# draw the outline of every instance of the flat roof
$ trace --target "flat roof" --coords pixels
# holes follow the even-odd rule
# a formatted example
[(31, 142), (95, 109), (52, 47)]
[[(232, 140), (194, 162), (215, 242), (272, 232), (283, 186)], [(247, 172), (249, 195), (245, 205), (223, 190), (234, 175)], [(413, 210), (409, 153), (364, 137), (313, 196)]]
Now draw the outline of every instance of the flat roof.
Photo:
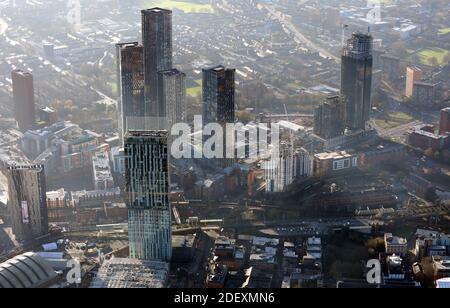
[(145, 9), (140, 12), (145, 13), (162, 14), (170, 14), (173, 12), (170, 10), (157, 7), (153, 7), (155, 8)]
[(167, 283), (169, 270), (169, 264), (165, 262), (153, 261), (145, 261), (123, 258), (115, 258), (110, 260), (105, 261), (99, 270), (97, 276), (92, 283), (90, 287), (93, 288), (165, 288)]
[(355, 156), (344, 151), (341, 152), (332, 152), (320, 153), (315, 155), (316, 158), (322, 160), (337, 159), (350, 158)]

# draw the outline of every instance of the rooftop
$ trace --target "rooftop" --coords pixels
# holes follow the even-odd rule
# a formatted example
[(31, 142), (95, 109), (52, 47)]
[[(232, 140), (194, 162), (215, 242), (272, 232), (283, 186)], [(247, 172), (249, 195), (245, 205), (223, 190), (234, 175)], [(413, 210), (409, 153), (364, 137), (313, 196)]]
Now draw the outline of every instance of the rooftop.
[(115, 258), (110, 260), (105, 261), (99, 270), (97, 276), (91, 284), (91, 288), (164, 288), (167, 283), (169, 267), (168, 263), (156, 261), (145, 261), (121, 258)]
[(44, 286), (58, 276), (53, 269), (49, 266), (46, 261), (36, 254), (31, 252), (29, 252), (15, 257), (1, 264), (0, 265), (0, 288), (38, 288)]
[(394, 236), (390, 233), (386, 233), (385, 236), (385, 238), (388, 244), (393, 245), (407, 245), (407, 241), (405, 238)]
[(172, 11), (170, 10), (165, 9), (157, 7), (153, 8), (147, 9), (140, 11), (144, 14), (172, 14)]
[(340, 152), (328, 152), (316, 154), (315, 157), (320, 160), (339, 159), (349, 158), (353, 157), (353, 155), (346, 153), (348, 152), (342, 151)]

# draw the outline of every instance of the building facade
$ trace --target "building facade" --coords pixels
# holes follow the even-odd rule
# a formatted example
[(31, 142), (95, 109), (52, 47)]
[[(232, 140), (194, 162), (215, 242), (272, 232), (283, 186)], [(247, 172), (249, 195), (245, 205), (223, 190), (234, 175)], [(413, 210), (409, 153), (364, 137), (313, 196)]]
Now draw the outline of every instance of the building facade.
[(340, 152), (322, 153), (314, 155), (314, 175), (318, 177), (325, 177), (334, 173), (343, 171), (353, 169), (358, 167), (358, 159), (357, 155), (350, 154), (344, 151)]
[(159, 72), (172, 69), (172, 54), (173, 50), (172, 39), (172, 11), (158, 8), (151, 8), (153, 9), (142, 10), (142, 29), (144, 52), (145, 90), (145, 113), (146, 117), (159, 116), (163, 113), (164, 108), (160, 103), (158, 92), (158, 84)]
[(203, 70), (203, 119), (204, 123), (213, 123), (217, 122), (222, 124), (229, 123), (234, 123), (235, 119), (235, 69), (227, 69), (221, 65), (213, 68)]
[(450, 133), (450, 107), (448, 107), (443, 109), (442, 108), (440, 115), (440, 124), (439, 133), (442, 135), (449, 133)]
[(18, 123), (19, 129), (23, 132), (33, 129), (35, 125), (35, 111), (34, 88), (34, 84), (33, 75), (29, 73), (22, 70), (15, 70), (11, 72), (12, 80), (13, 92), (14, 110), (14, 114), (15, 118)]
[(30, 241), (38, 237), (48, 233), (48, 220), (45, 176), (44, 167), (40, 165), (28, 165), (26, 166), (12, 166), (8, 168), (8, 175), (9, 207), (11, 215), (13, 233), (18, 241)]
[(373, 39), (370, 34), (355, 33), (347, 42), (346, 48), (345, 46), (342, 54), (341, 75), (341, 93), (346, 101), (346, 124), (349, 128), (354, 130), (361, 129), (365, 129), (365, 126), (370, 117), (371, 101), (372, 75), (373, 58), (372, 57), (372, 45)]
[(169, 128), (176, 123), (184, 122), (186, 119), (187, 104), (186, 99), (186, 75), (178, 70), (175, 69), (159, 72), (159, 89), (161, 105), (165, 107), (161, 116), (164, 116), (168, 122)]
[(119, 102), (118, 106), (119, 120), (118, 124), (119, 130), (119, 135), (121, 142), (123, 142), (123, 138), (128, 127), (127, 118), (134, 117), (145, 117), (144, 82), (144, 48), (136, 42), (116, 45), (117, 50), (118, 72), (118, 80)]
[(296, 169), (297, 167), (296, 176), (299, 177), (309, 177), (313, 176), (314, 172), (314, 159), (312, 155), (309, 152), (302, 148), (302, 149), (297, 150), (295, 154), (296, 161)]
[(423, 73), (421, 69), (417, 67), (407, 67), (406, 76), (406, 81), (405, 96), (410, 99), (413, 95), (414, 85), (414, 83), (420, 81), (422, 78)]
[(125, 138), (126, 170), (125, 174), (126, 182), (125, 189), (127, 197), (129, 233), (130, 257), (135, 259), (148, 260), (170, 261), (172, 252), (171, 243), (171, 211), (169, 199), (170, 180), (169, 175), (168, 131), (129, 131)]
[(402, 257), (407, 256), (408, 252), (408, 243), (406, 239), (400, 237), (394, 236), (390, 233), (386, 233), (384, 236), (385, 244), (385, 250), (386, 254), (390, 255), (394, 254)]
[(283, 143), (280, 146), (280, 153), (267, 162), (264, 167), (264, 177), (266, 181), (266, 193), (280, 193), (284, 191), (287, 187), (293, 183), (297, 175), (297, 165), (298, 161), (296, 160), (294, 148), (291, 144)]
[(335, 96), (331, 97), (328, 97), (326, 101), (316, 108), (314, 114), (314, 133), (317, 135), (326, 139), (330, 139), (338, 136), (343, 134), (344, 129), (345, 125), (345, 105), (342, 100), (339, 96)]
[(112, 175), (109, 156), (108, 152), (98, 152), (93, 155), (92, 159), (93, 177), (94, 189), (98, 191), (107, 190), (114, 188), (114, 179)]
[(441, 85), (438, 83), (432, 83), (426, 82), (418, 81), (414, 83), (412, 102), (414, 105), (423, 106), (429, 106), (436, 102), (438, 95), (438, 87)]

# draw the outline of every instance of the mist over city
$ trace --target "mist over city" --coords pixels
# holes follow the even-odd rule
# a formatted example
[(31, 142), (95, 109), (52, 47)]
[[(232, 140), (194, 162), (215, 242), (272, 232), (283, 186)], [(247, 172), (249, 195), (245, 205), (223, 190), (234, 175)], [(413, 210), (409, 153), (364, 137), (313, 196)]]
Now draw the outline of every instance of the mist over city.
[(165, 289), (161, 295), (167, 303), (200, 305), (282, 303), (295, 294), (286, 289), (379, 288), (450, 288), (450, 19), (450, 0), (0, 0), (0, 288), (136, 288)]

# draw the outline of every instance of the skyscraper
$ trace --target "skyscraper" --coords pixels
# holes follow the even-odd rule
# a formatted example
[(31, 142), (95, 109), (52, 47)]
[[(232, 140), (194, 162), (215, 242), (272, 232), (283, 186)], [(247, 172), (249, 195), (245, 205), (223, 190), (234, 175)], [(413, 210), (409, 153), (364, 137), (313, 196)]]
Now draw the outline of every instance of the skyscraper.
[(314, 114), (314, 132), (315, 134), (324, 138), (329, 139), (342, 135), (345, 127), (345, 105), (342, 100), (340, 96), (335, 96), (331, 97), (328, 97), (326, 101), (316, 108)]
[(222, 124), (229, 123), (234, 123), (235, 119), (235, 69), (227, 69), (221, 65), (213, 68), (203, 70), (203, 119), (204, 123), (208, 123), (217, 122)]
[(170, 261), (172, 252), (171, 243), (171, 211), (169, 199), (169, 183), (168, 131), (128, 131), (125, 140), (126, 172), (126, 188), (129, 223), (129, 235), (130, 257), (143, 260), (149, 260)]
[(35, 122), (35, 106), (34, 93), (33, 76), (29, 73), (22, 70), (13, 70), (12, 73), (13, 97), (14, 103), (14, 114), (15, 118), (18, 123), (19, 128), (23, 133), (34, 128)]
[(347, 40), (347, 45), (343, 48), (341, 70), (341, 93), (346, 101), (346, 124), (349, 128), (354, 130), (365, 129), (366, 122), (370, 119), (371, 99), (372, 75), (372, 68), (373, 64), (372, 51), (373, 38), (370, 34), (354, 33), (351, 39)]
[(128, 117), (131, 122), (133, 117), (145, 117), (144, 80), (144, 48), (136, 42), (130, 43), (116, 44), (117, 52), (118, 69), (119, 111), (119, 134), (121, 142), (122, 142), (128, 126), (127, 119)]
[(173, 68), (172, 63), (172, 54), (173, 50), (172, 43), (172, 11), (158, 8), (151, 8), (153, 9), (142, 10), (142, 30), (144, 50), (145, 84), (145, 100), (146, 116), (161, 116), (164, 112), (164, 106), (161, 106), (158, 91), (158, 83), (159, 72), (169, 70)]
[(8, 206), (10, 210), (11, 216), (13, 233), (19, 241), (29, 241), (48, 233), (48, 218), (46, 198), (46, 187), (44, 167), (40, 165), (33, 165), (31, 166), (13, 166), (8, 168), (8, 183), (9, 197)]
[(178, 70), (176, 69), (159, 72), (159, 89), (161, 105), (165, 107), (164, 112), (162, 115), (168, 119), (170, 127), (176, 123), (185, 121), (187, 104), (186, 101), (186, 75)]
[(284, 191), (287, 187), (293, 183), (295, 178), (297, 174), (298, 167), (297, 166), (298, 160), (297, 162), (296, 155), (293, 145), (290, 143), (280, 143), (280, 152), (275, 154), (269, 161), (265, 163), (264, 168), (264, 177), (266, 181), (266, 193), (280, 193)]

